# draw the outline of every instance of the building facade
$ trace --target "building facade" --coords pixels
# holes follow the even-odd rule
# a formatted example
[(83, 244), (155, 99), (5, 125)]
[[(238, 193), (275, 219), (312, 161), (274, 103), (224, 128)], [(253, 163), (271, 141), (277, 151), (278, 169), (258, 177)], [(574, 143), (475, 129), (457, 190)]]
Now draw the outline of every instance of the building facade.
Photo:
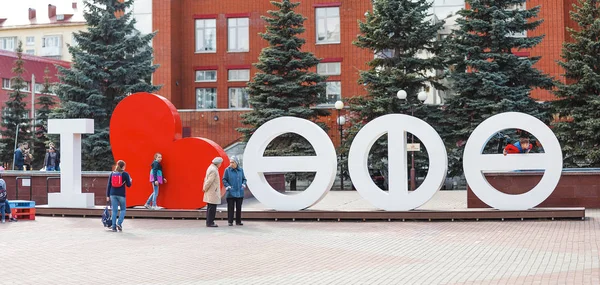
[[(37, 102), (37, 98), (42, 94), (45, 73), (46, 67), (49, 71), (50, 83), (55, 83), (59, 82), (57, 75), (57, 66), (61, 66), (67, 68), (71, 65), (69, 62), (42, 57), (23, 54), (22, 56), (25, 71), (22, 75), (28, 86), (22, 90), (30, 95), (23, 101), (27, 104), (26, 108), (31, 109), (32, 103)], [(11, 72), (17, 57), (17, 53), (0, 50), (0, 79), (2, 83), (0, 90), (0, 105), (3, 111), (5, 107), (5, 102), (9, 99), (9, 95), (12, 91), (12, 79), (15, 75)], [(58, 103), (58, 97), (55, 97), (55, 101)], [(33, 113), (28, 116), (32, 118)], [(36, 110), (40, 106), (35, 106)]]
[[(213, 139), (224, 147), (239, 140), (242, 135), (234, 129), (241, 126), (240, 115), (249, 110), (248, 97), (245, 87), (257, 71), (252, 65), (257, 62), (261, 50), (269, 44), (257, 34), (265, 31), (265, 21), (260, 17), (267, 15), (267, 11), (276, 9), (269, 1), (224, 1), (219, 2), (204, 0), (161, 1), (155, 0), (153, 4), (153, 29), (159, 31), (153, 42), (156, 63), (160, 65), (153, 78), (153, 83), (163, 85), (159, 93), (169, 99), (182, 112), (184, 135), (201, 136)], [(302, 50), (313, 52), (322, 61), (314, 71), (329, 76), (325, 95), (328, 103), (316, 108), (331, 108), (332, 116), (324, 119), (332, 131), (332, 139), (338, 140), (334, 103), (338, 100), (365, 94), (365, 88), (357, 83), (360, 71), (368, 68), (366, 63), (375, 57), (370, 51), (359, 49), (352, 44), (359, 32), (357, 20), (364, 18), (365, 12), (371, 9), (371, 1), (344, 1), (310, 0), (304, 2), (295, 10), (305, 17), (305, 33), (301, 36), (307, 40)]]
[(85, 29), (86, 25), (82, 10), (83, 0), (65, 1), (35, 1), (25, 0), (6, 3), (7, 7), (4, 7), (0, 13), (0, 50), (15, 51), (20, 40), (23, 44), (23, 49), (26, 54), (67, 61), (71, 61), (71, 56), (68, 50), (68, 46), (76, 44), (73, 37), (73, 33)]

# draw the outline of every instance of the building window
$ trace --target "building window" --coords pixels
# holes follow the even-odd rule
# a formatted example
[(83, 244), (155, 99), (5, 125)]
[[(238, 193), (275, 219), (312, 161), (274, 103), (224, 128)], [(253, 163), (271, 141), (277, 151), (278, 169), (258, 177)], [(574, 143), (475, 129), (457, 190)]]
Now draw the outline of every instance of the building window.
[(198, 109), (216, 109), (216, 88), (196, 88), (197, 108)]
[(47, 36), (42, 38), (42, 47), (49, 47), (47, 48), (54, 47), (59, 47), (61, 46), (60, 41), (60, 36)]
[(229, 108), (232, 109), (236, 109), (249, 108), (248, 95), (247, 88), (229, 88)]
[(42, 93), (40, 92), (44, 89), (44, 85), (39, 83), (36, 83), (35, 86), (35, 93)]
[(249, 51), (249, 18), (228, 18), (228, 51)]
[(28, 49), (24, 51), (26, 52), (24, 53), (31, 55), (35, 55), (35, 50), (33, 49)]
[(76, 39), (74, 34), (72, 34), (71, 37), (71, 46), (75, 47), (79, 46), (78, 45), (77, 39)]
[(384, 49), (380, 51), (375, 53), (375, 58), (384, 58), (382, 59), (389, 58), (393, 58), (395, 54), (395, 50), (393, 49)]
[(323, 105), (331, 105), (335, 104), (336, 101), (341, 100), (341, 82), (339, 81), (330, 81), (326, 83), (326, 103), (322, 104)]
[(250, 79), (250, 70), (248, 69), (241, 69), (237, 70), (233, 69), (228, 71), (228, 80), (231, 81), (249, 81)]
[(26, 46), (34, 46), (35, 44), (35, 37), (31, 36), (32, 37), (27, 36), (29, 37), (26, 37)]
[[(3, 78), (2, 81), (2, 88), (5, 89), (11, 89), (15, 85), (14, 80), (15, 79), (9, 79)], [(20, 91), (25, 92), (31, 91), (30, 90), (30, 82), (24, 82), (25, 85), (24, 88), (20, 89)]]
[(341, 63), (339, 62), (331, 62), (329, 63), (319, 63), (317, 67), (317, 73), (323, 75), (340, 75), (341, 73)]
[[(508, 9), (505, 10), (510, 11), (516, 10), (519, 11), (526, 10), (526, 6), (525, 2), (519, 4), (515, 4), (511, 5)], [(523, 37), (527, 37), (527, 30), (523, 30), (525, 31), (515, 32), (509, 32), (508, 35), (510, 37), (515, 37), (519, 38)], [(514, 21), (514, 18), (509, 18), (505, 21), (509, 22)]]
[(0, 50), (15, 51), (15, 37), (0, 37)]
[(195, 21), (196, 29), (196, 52), (216, 52), (216, 19), (199, 19)]
[(217, 79), (217, 71), (215, 70), (199, 70), (201, 71), (196, 71), (196, 77), (195, 81), (198, 82), (215, 82)]
[(10, 79), (4, 78), (2, 80), (2, 88), (5, 89), (10, 89), (11, 85), (11, 83)]
[(317, 43), (340, 43), (340, 20), (339, 7), (329, 7), (327, 8), (316, 8), (316, 13)]

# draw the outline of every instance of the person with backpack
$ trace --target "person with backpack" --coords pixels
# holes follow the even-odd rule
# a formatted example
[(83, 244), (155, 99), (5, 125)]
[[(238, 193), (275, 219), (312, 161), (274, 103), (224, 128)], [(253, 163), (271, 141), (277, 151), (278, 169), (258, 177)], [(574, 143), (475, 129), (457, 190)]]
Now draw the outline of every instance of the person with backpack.
[[(112, 224), (111, 229), (113, 232), (122, 231), (122, 225), (126, 211), (126, 187), (131, 187), (132, 180), (129, 174), (125, 170), (126, 163), (122, 160), (119, 160), (113, 172), (110, 174), (107, 187), (107, 202), (110, 201), (112, 209)], [(120, 208), (120, 214), (117, 221), (118, 208)]]
[(154, 209), (158, 209), (157, 203), (157, 199), (159, 192), (159, 185), (167, 182), (166, 178), (164, 178), (164, 174), (162, 170), (162, 164), (161, 166), (162, 156), (161, 152), (154, 155), (154, 160), (151, 165), (150, 178), (150, 182), (153, 187), (153, 191), (144, 206), (146, 208), (150, 209), (150, 208)]
[(228, 225), (233, 227), (234, 209), (235, 207), (235, 215), (236, 225), (242, 226), (241, 215), (242, 204), (244, 196), (244, 191), (246, 187), (246, 179), (243, 170), (239, 164), (239, 160), (236, 156), (232, 156), (230, 160), (230, 166), (225, 170), (223, 178), (223, 183), (226, 189), (226, 197), (228, 208)]
[(8, 213), (9, 217), (9, 222), (17, 222), (17, 219), (13, 217), (11, 209), (9, 203), (7, 195), (7, 190), (6, 183), (0, 174), (0, 208), (2, 208), (0, 211), (2, 223), (6, 222), (5, 221), (5, 214)]

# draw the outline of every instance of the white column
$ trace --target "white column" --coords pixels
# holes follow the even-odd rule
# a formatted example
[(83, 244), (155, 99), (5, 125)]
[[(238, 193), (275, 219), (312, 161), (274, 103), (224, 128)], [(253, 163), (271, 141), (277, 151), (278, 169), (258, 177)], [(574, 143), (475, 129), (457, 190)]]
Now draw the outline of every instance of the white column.
[(48, 122), (48, 133), (60, 135), (60, 163), (61, 193), (48, 193), (48, 207), (83, 208), (94, 207), (94, 193), (82, 193), (81, 170), (81, 134), (94, 133), (94, 123), (93, 119), (50, 119)]

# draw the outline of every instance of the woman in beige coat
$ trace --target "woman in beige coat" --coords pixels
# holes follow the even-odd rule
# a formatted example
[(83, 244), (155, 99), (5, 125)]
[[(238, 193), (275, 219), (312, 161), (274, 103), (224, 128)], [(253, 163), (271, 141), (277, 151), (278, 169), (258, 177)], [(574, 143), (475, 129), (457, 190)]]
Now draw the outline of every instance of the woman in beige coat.
[(211, 165), (207, 169), (203, 187), (204, 195), (203, 201), (207, 203), (207, 210), (206, 227), (219, 227), (214, 222), (216, 214), (216, 208), (221, 202), (221, 198), (220, 183), (221, 181), (218, 170), (223, 161), (222, 157), (217, 157), (213, 159), (213, 160)]

